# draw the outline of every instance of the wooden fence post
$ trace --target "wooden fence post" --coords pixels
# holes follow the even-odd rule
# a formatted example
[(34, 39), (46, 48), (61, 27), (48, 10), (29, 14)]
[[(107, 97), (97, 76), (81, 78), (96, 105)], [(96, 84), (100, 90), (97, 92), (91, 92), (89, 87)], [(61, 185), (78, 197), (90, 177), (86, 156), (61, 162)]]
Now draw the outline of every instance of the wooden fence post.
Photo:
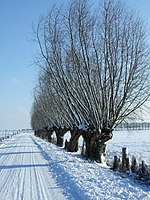
[(127, 148), (122, 148), (122, 172), (126, 172), (127, 166)]
[(126, 170), (129, 170), (130, 168), (129, 157), (127, 157), (126, 160)]
[(116, 156), (118, 155), (114, 156), (114, 161), (112, 169), (114, 170), (118, 170), (119, 168), (119, 158)]

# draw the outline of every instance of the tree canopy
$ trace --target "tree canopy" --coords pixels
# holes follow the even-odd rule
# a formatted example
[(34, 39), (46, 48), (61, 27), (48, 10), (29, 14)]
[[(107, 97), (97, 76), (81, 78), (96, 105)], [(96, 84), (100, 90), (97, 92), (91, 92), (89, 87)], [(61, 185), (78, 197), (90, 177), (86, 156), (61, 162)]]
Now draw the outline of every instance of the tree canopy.
[(65, 10), (60, 8), (54, 7), (50, 10), (46, 16), (41, 17), (34, 30), (35, 37), (39, 47), (39, 54), (37, 62), (41, 70), (40, 73), (38, 86), (35, 91), (35, 98), (32, 109), (31, 116), (31, 124), (34, 129), (47, 126), (71, 126), (76, 125), (89, 124), (99, 130), (107, 128), (112, 129), (128, 117), (138, 113), (138, 109), (149, 99), (150, 93), (150, 50), (147, 41), (146, 27), (142, 19), (128, 8), (125, 3), (121, 1), (103, 0), (99, 7), (95, 9), (94, 5), (90, 5), (90, 1), (84, 0), (73, 0)]

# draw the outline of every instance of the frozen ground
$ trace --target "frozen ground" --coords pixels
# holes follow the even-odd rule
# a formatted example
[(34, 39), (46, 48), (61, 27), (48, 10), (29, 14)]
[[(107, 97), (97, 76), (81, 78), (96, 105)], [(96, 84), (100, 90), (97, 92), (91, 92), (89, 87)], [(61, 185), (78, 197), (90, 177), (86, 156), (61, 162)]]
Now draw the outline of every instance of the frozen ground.
[(141, 162), (143, 159), (149, 166), (150, 164), (150, 130), (138, 130), (134, 131), (115, 131), (113, 136), (112, 140), (108, 141), (107, 146), (108, 151), (107, 152), (108, 156), (119, 155), (121, 156), (122, 148), (122, 147), (126, 147), (128, 148), (128, 152), (130, 159), (133, 155), (134, 156), (136, 157), (138, 162)]
[[(24, 134), (15, 135), (12, 139), (5, 140), (5, 144), (0, 145), (0, 199), (15, 200), (55, 200), (59, 199), (78, 200), (150, 200), (150, 187), (145, 186), (134, 182), (134, 181), (127, 178), (122, 178), (116, 173), (104, 166), (99, 165), (90, 161), (85, 160), (80, 157), (79, 153), (70, 153), (65, 151), (61, 148), (55, 146), (44, 141), (39, 138), (34, 137), (32, 133)], [(126, 133), (122, 134), (116, 132), (112, 141), (109, 141), (107, 151), (109, 156), (121, 152), (122, 146), (128, 144), (129, 152), (135, 154), (137, 149), (137, 154), (143, 155), (143, 149), (145, 153), (143, 157), (149, 161), (150, 153), (150, 147), (149, 143), (150, 139), (150, 134), (146, 133), (146, 136), (142, 135), (142, 140), (136, 142), (135, 138), (139, 138), (138, 136), (134, 137), (130, 136)], [(143, 147), (144, 137), (146, 139)], [(130, 145), (127, 140), (129, 139)], [(133, 142), (131, 138), (134, 138)]]
[(52, 199), (61, 200), (65, 200), (66, 198), (63, 193), (61, 188), (57, 186), (56, 182), (51, 171), (49, 167), (49, 163), (42, 155), (38, 145), (34, 141), (33, 136), (29, 134), (18, 134), (15, 138), (10, 140), (6, 140), (4, 144), (1, 145), (0, 150), (0, 199), (3, 200), (48, 200)]

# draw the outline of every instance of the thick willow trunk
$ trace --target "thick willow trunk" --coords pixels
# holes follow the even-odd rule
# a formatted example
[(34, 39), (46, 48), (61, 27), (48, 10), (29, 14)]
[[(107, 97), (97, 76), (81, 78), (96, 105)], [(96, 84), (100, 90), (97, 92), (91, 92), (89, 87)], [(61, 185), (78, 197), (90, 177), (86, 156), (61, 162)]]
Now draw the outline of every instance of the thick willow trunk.
[(64, 128), (60, 127), (58, 128), (54, 128), (55, 134), (56, 132), (57, 142), (57, 146), (63, 147), (64, 137), (65, 133), (70, 130), (69, 128), (65, 128), (64, 126)]
[(85, 152), (84, 156), (86, 156), (86, 157), (91, 159), (95, 159), (95, 153), (96, 151), (95, 142), (98, 136), (98, 135), (97, 133), (92, 135), (88, 132), (84, 132), (83, 136), (85, 145)]
[(112, 130), (108, 129), (104, 128), (106, 129), (102, 129), (101, 133), (97, 141), (95, 142), (94, 147), (95, 155), (94, 157), (97, 162), (101, 163), (105, 162), (106, 149), (106, 145), (105, 142), (106, 142), (112, 138)]
[(42, 133), (42, 130), (40, 129), (35, 131), (35, 136), (40, 137), (41, 137)]
[(102, 129), (101, 133), (97, 130), (92, 127), (88, 126), (86, 130), (79, 129), (76, 127), (70, 131), (71, 133), (71, 137), (69, 142), (66, 141), (65, 147), (68, 151), (73, 152), (79, 151), (78, 150), (78, 140), (81, 135), (83, 136), (84, 140), (85, 147), (85, 151), (84, 152), (83, 148), (81, 154), (86, 157), (97, 161), (101, 163), (104, 162), (105, 156), (106, 146), (105, 142), (111, 139), (112, 137), (112, 130), (108, 129)]
[(75, 128), (70, 131), (71, 133), (71, 137), (69, 142), (68, 143), (68, 149), (67, 147), (68, 151), (73, 152), (77, 152), (78, 150), (78, 140), (81, 135), (82, 135), (82, 131), (78, 129)]
[(47, 131), (47, 138), (48, 142), (50, 142), (51, 144), (52, 140), (53, 130), (53, 128), (49, 128)]
[(106, 149), (106, 144), (105, 143), (97, 142), (96, 145), (95, 158), (96, 162), (103, 163), (105, 162), (105, 157), (106, 151), (105, 153)]

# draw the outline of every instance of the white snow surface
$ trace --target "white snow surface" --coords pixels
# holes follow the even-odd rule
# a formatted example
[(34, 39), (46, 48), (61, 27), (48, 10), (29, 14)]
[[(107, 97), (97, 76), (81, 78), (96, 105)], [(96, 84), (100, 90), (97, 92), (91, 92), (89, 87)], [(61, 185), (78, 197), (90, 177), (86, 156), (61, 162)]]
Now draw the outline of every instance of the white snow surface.
[(133, 131), (114, 131), (113, 138), (107, 142), (107, 147), (108, 151), (107, 152), (107, 156), (110, 156), (111, 154), (111, 157), (115, 155), (121, 156), (122, 148), (125, 147), (128, 149), (128, 155), (131, 159), (132, 155), (136, 157), (138, 162), (141, 163), (142, 160), (144, 160), (146, 164), (150, 165), (150, 130), (135, 130)]
[(49, 162), (43, 157), (41, 150), (38, 145), (35, 141), (33, 135), (27, 134), (19, 134), (13, 139), (5, 141), (5, 144), (1, 145), (0, 150), (0, 199), (3, 200), (48, 200), (52, 199), (59, 200), (65, 200), (67, 199), (63, 193), (62, 189), (57, 185), (49, 166)]
[[(143, 185), (129, 178), (121, 178), (119, 174), (111, 170), (107, 167), (88, 160), (86, 160), (81, 157), (79, 152), (75, 153), (66, 152), (63, 148), (58, 147), (34, 136), (33, 133), (23, 133), (14, 136), (12, 139), (5, 140), (0, 146), (0, 200), (60, 200), (68, 199), (67, 200), (150, 200), (150, 186)], [(137, 133), (133, 133), (133, 137), (127, 133), (115, 132), (113, 139), (108, 143), (107, 152), (109, 158), (112, 154), (121, 153), (121, 149), (124, 145), (129, 148), (129, 152), (140, 155), (148, 161), (150, 157), (150, 133), (144, 131), (145, 137), (143, 132), (141, 141), (135, 140), (140, 138)], [(134, 143), (131, 142), (133, 138)]]

